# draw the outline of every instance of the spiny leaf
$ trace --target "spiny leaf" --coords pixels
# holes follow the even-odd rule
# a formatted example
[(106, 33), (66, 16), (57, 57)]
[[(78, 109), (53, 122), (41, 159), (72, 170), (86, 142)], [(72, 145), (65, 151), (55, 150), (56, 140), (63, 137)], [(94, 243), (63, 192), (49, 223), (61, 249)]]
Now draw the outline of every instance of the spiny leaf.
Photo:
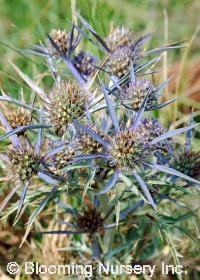
[(106, 87), (101, 83), (101, 85), (104, 95), (107, 105), (110, 115), (111, 118), (116, 132), (117, 134), (120, 130), (118, 120), (113, 107), (110, 99), (108, 95), (108, 91), (104, 88)]
[(57, 186), (59, 185), (59, 181), (58, 181), (54, 179), (49, 175), (45, 173), (41, 172), (39, 172), (38, 175), (41, 179), (48, 183), (52, 185)]
[(26, 125), (18, 127), (14, 129), (12, 129), (6, 133), (6, 134), (1, 137), (0, 136), (0, 141), (1, 141), (7, 138), (12, 137), (13, 137), (14, 134), (18, 134), (25, 131), (34, 129), (49, 128), (52, 126), (48, 124), (32, 124), (30, 125)]
[(77, 120), (74, 119), (73, 121), (75, 125), (78, 129), (82, 130), (92, 137), (93, 138), (98, 142), (104, 146), (107, 147), (109, 147), (109, 144), (104, 140), (100, 137), (94, 132), (89, 128), (82, 124)]
[(152, 164), (146, 163), (144, 164), (146, 165), (153, 169), (153, 170), (157, 170), (165, 173), (179, 177), (188, 181), (190, 181), (196, 184), (200, 184), (200, 181), (197, 180), (190, 177), (190, 176), (183, 174), (183, 173), (176, 170), (172, 168), (165, 166), (156, 164)]
[(181, 128), (171, 131), (169, 131), (161, 135), (150, 142), (149, 145), (153, 145), (168, 138), (178, 135), (194, 128), (200, 124), (195, 124), (187, 127)]
[(144, 181), (136, 172), (133, 172), (134, 177), (135, 177), (143, 191), (147, 199), (153, 208), (156, 209), (156, 206), (152, 197), (145, 182)]
[(0, 206), (0, 213), (4, 210), (8, 203), (14, 195), (18, 190), (20, 187), (21, 186), (17, 186), (13, 189), (12, 190), (3, 201)]
[(103, 39), (99, 36), (101, 35), (98, 35), (96, 31), (91, 27), (87, 21), (80, 16), (81, 15), (77, 13), (77, 15), (81, 22), (92, 34), (103, 47), (107, 52), (111, 52), (110, 51)]
[(62, 234), (67, 235), (74, 234), (72, 235), (76, 234), (80, 234), (85, 232), (81, 231), (76, 231), (62, 230), (64, 231), (60, 230), (55, 230), (55, 231), (53, 230), (51, 231), (44, 231), (38, 232), (36, 233), (45, 234)]
[(102, 195), (109, 191), (115, 184), (117, 181), (119, 176), (120, 170), (116, 170), (109, 180), (103, 188), (99, 193), (96, 194), (98, 195)]
[(148, 92), (145, 97), (135, 117), (133, 126), (131, 127), (136, 130), (140, 123), (143, 116), (145, 110), (146, 104), (148, 100), (150, 92)]
[(176, 43), (165, 46), (164, 47), (156, 48), (152, 50), (147, 51), (144, 55), (146, 56), (159, 53), (162, 52), (164, 52), (170, 50), (182, 48), (187, 47), (186, 41), (183, 41)]
[(33, 212), (31, 215), (31, 216), (27, 224), (28, 225), (25, 233), (21, 243), (20, 246), (21, 247), (25, 241), (30, 231), (35, 219), (38, 215), (44, 208), (48, 202), (51, 198), (52, 196), (56, 191), (58, 187), (58, 185), (54, 186), (53, 186), (52, 190), (50, 192), (42, 201), (39, 205)]
[[(24, 103), (12, 97), (8, 96), (5, 95), (5, 94), (2, 96), (0, 96), (0, 100), (3, 101), (9, 102), (26, 109), (33, 111), (38, 111), (38, 112), (40, 111), (36, 108), (34, 108), (30, 105)], [(3, 94), (3, 91), (2, 92)]]
[[(3, 114), (4, 113), (0, 112), (0, 120), (2, 124), (8, 132), (6, 135), (10, 133), (11, 135), (8, 136), (4, 138), (3, 139), (7, 138), (7, 137), (10, 137), (10, 139), (14, 147), (20, 148), (21, 146), (20, 142), (16, 135), (14, 134), (16, 133), (12, 133), (13, 131), (12, 127), (11, 127), (6, 118)], [(1, 141), (2, 139), (2, 137), (0, 139)]]
[(37, 93), (41, 98), (42, 100), (47, 101), (48, 99), (46, 94), (41, 88), (37, 86), (35, 82), (34, 82), (26, 75), (13, 63), (10, 61), (11, 64), (14, 69), (17, 73), (29, 86), (33, 91), (37, 92)]
[(26, 182), (21, 194), (19, 203), (16, 216), (15, 218), (15, 222), (16, 221), (20, 214), (22, 209), (24, 200), (27, 192), (27, 190), (29, 186), (29, 181)]

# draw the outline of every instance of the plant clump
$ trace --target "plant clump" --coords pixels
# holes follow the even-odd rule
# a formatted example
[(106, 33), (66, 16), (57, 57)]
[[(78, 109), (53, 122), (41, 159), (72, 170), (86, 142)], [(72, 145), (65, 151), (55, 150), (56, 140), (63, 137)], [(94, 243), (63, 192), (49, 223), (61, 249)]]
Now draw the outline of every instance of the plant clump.
[[(76, 24), (71, 24), (69, 31), (54, 29), (48, 36), (48, 44), (43, 43), (30, 49), (42, 57), (47, 67), (47, 72), (51, 77), (46, 85), (46, 79), (42, 79), (38, 82), (31, 79), (14, 65), (15, 70), (37, 96), (26, 96), (20, 101), (5, 95), (0, 96), (1, 102), (8, 102), (29, 110), (27, 114), (20, 111), (0, 112), (0, 122), (4, 133), (0, 138), (2, 142), (0, 155), (2, 188), (9, 189), (8, 180), (15, 184), (0, 204), (0, 213), (6, 217), (16, 211), (18, 220), (24, 214), (30, 215), (26, 235), (37, 218), (37, 229), (41, 217), (42, 234), (63, 234), (70, 237), (64, 239), (70, 243), (60, 249), (67, 251), (76, 264), (91, 257), (94, 261), (133, 264), (134, 260), (146, 262), (167, 246), (167, 259), (172, 260), (168, 253), (170, 249), (177, 265), (180, 254), (176, 251), (178, 240), (173, 238), (177, 231), (181, 240), (181, 223), (184, 222), (183, 234), (191, 235), (186, 229), (186, 219), (194, 217), (195, 208), (189, 206), (187, 195), (196, 194), (200, 180), (200, 153), (197, 148), (193, 150), (192, 140), (195, 136), (195, 145), (199, 136), (195, 134), (196, 120), (191, 118), (189, 123), (172, 130), (161, 121), (166, 112), (161, 109), (175, 100), (159, 99), (170, 79), (162, 81), (160, 85), (154, 82), (153, 67), (160, 57), (160, 53), (183, 47), (182, 42), (144, 51), (143, 47), (152, 34), (137, 35), (126, 27), (118, 27), (109, 33), (105, 40), (76, 12), (77, 20)], [(50, 228), (47, 224), (56, 217), (61, 226)], [(184, 148), (177, 144), (175, 137), (185, 143)], [(25, 137), (19, 137), (22, 132), (26, 132)], [(89, 51), (83, 46), (88, 46), (91, 44)], [(183, 201), (179, 201), (182, 193)], [(12, 204), (7, 210), (8, 203)], [(86, 45), (84, 40), (89, 40)], [(45, 211), (45, 215), (40, 214)]]

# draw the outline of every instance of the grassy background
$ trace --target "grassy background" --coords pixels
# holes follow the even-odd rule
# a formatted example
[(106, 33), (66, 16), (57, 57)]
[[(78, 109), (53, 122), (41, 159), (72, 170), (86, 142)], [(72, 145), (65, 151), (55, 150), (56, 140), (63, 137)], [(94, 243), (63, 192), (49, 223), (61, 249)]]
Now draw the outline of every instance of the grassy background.
[[(16, 95), (22, 85), (28, 93), (30, 91), (17, 76), (9, 63), (9, 59), (13, 61), (21, 68), (23, 72), (39, 81), (44, 66), (38, 63), (41, 59), (30, 57), (36, 62), (33, 63), (25, 57), (11, 48), (25, 48), (45, 38), (45, 34), (53, 28), (66, 28), (69, 24), (67, 19), (71, 19), (73, 9), (76, 7), (80, 12), (103, 37), (108, 33), (111, 24), (128, 26), (137, 32), (142, 33), (150, 31), (154, 31), (154, 37), (150, 44), (155, 47), (168, 43), (191, 39), (200, 22), (200, 0), (148, 0), (79, 0), (75, 1), (67, 0), (16, 0), (0, 0), (0, 87), (11, 95)], [(200, 54), (200, 33), (198, 33), (189, 49), (185, 49), (169, 52), (167, 66), (171, 66), (175, 62), (180, 61), (184, 62), (184, 68), (189, 63), (197, 62)], [(198, 149), (200, 140), (196, 136), (195, 142)], [(163, 114), (165, 109), (162, 110), (163, 118), (167, 118), (169, 114)], [(185, 113), (179, 112), (179, 117), (184, 118)], [(192, 252), (196, 256), (196, 248), (190, 248)], [(200, 106), (196, 102), (195, 107)], [(181, 79), (185, 84), (185, 79)], [(177, 110), (177, 106), (173, 109)]]

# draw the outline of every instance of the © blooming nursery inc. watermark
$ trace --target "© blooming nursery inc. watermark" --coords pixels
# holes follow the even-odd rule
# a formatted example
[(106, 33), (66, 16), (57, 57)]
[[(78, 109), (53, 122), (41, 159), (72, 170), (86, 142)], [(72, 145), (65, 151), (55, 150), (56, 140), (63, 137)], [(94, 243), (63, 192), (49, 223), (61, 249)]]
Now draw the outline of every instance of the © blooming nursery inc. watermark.
[[(26, 231), (21, 244), (25, 242), (34, 225), (36, 218), (41, 225), (32, 229), (43, 236), (38, 240), (32, 233), (30, 238), (39, 250), (38, 262), (28, 261), (20, 266), (14, 262), (8, 264), (7, 269), (9, 274), (38, 275), (74, 275), (82, 275), (89, 279), (97, 275), (107, 275), (109, 279), (116, 279), (115, 275), (125, 275), (124, 279), (129, 275), (147, 275), (151, 279), (160, 274), (188, 274), (183, 267), (157, 263), (160, 258), (179, 264), (179, 256), (186, 254), (190, 244), (182, 250), (182, 243), (177, 242), (177, 233), (180, 241), (187, 230), (181, 222), (193, 217), (198, 208), (190, 204), (191, 199), (184, 197), (190, 194), (196, 196), (200, 183), (200, 151), (193, 150), (192, 139), (195, 130), (199, 124), (191, 113), (187, 121), (178, 120), (166, 127), (161, 123), (159, 109), (168, 105), (176, 100), (161, 97), (170, 82), (171, 78), (158, 82), (156, 66), (166, 51), (178, 49), (187, 46), (182, 41), (148, 50), (144, 44), (152, 37), (152, 32), (139, 35), (125, 27), (116, 27), (103, 38), (77, 12), (77, 24), (69, 23), (69, 30), (53, 29), (39, 45), (34, 45), (27, 49), (27, 54), (33, 54), (43, 57), (46, 66), (45, 79), (30, 78), (11, 62), (12, 66), (19, 76), (29, 87), (29, 93), (24, 97), (20, 87), (20, 100), (3, 92), (0, 96), (0, 127), (4, 134), (0, 135), (1, 146), (0, 161), (2, 186), (5, 190), (5, 196), (0, 204), (0, 214), (3, 218), (16, 212), (14, 224), (26, 221)], [(94, 54), (87, 50), (80, 51), (86, 40), (91, 46)], [(53, 209), (42, 220), (38, 217), (47, 208)], [(188, 237), (196, 235), (196, 230), (189, 227)], [(54, 253), (56, 247), (62, 248), (60, 255)], [(138, 263), (125, 264), (134, 258)], [(62, 68), (59, 63), (65, 65), (67, 69)], [(148, 260), (150, 264), (140, 265)], [(150, 263), (153, 258), (156, 264)], [(45, 83), (48, 74), (48, 84)], [(30, 258), (35, 259), (34, 253)]]
[[(85, 265), (73, 263), (71, 264), (58, 264), (56, 265), (52, 264), (50, 265), (40, 264), (37, 262), (25, 262), (22, 270), (26, 275), (30, 275), (34, 274), (39, 275), (82, 275), (90, 279), (91, 276), (98, 275), (148, 275), (151, 279), (155, 274), (157, 269), (157, 265), (143, 265), (135, 264), (137, 265), (116, 264), (112, 264), (108, 262), (104, 264), (100, 262), (95, 264), (87, 264)], [(161, 275), (168, 275), (169, 273), (174, 274), (187, 274), (182, 265), (177, 265), (177, 266), (165, 264), (163, 261), (159, 266), (159, 271), (161, 267)], [(15, 262), (10, 262), (7, 266), (7, 272), (12, 275), (19, 273), (19, 265)]]

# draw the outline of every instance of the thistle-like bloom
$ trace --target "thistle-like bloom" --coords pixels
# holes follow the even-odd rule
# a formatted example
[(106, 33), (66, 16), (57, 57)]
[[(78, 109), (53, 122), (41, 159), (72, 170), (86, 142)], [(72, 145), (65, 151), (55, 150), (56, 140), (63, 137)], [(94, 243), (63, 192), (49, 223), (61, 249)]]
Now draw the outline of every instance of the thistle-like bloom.
[(50, 37), (56, 45), (58, 47), (59, 51), (59, 52), (54, 48), (50, 42), (48, 42), (48, 48), (50, 53), (54, 55), (58, 55), (59, 53), (60, 52), (65, 54), (67, 51), (69, 47), (69, 43), (70, 39), (69, 40), (69, 35), (66, 30), (54, 29), (49, 33)]
[(136, 63), (138, 59), (134, 57), (132, 49), (128, 46), (124, 46), (119, 48), (110, 55), (108, 60), (107, 65), (108, 69), (113, 76), (118, 76), (116, 77), (120, 78), (125, 75), (130, 71), (130, 67), (131, 63), (135, 64)]
[(170, 165), (171, 166), (177, 170), (193, 178), (198, 179), (200, 178), (200, 152), (189, 151), (183, 150), (185, 151), (180, 152), (171, 160)]
[(17, 182), (16, 181), (20, 184), (24, 184), (26, 181), (30, 181), (31, 178), (39, 171), (40, 163), (41, 160), (37, 154), (36, 156), (34, 149), (27, 143), (29, 142), (24, 142), (23, 145), (23, 150), (12, 147), (9, 151), (7, 157), (8, 155), (8, 174), (10, 178), (13, 182)]
[(92, 237), (94, 233), (99, 232), (103, 232), (103, 228), (104, 220), (102, 217), (101, 213), (95, 208), (90, 206), (90, 207), (83, 209), (83, 213), (79, 213), (76, 218), (76, 223), (79, 229), (84, 232), (88, 233), (89, 236)]
[[(4, 114), (6, 119), (8, 122), (11, 128), (13, 129), (20, 128), (18, 127), (29, 125), (31, 120), (31, 115), (30, 111), (27, 110), (23, 108), (17, 108), (14, 106), (3, 106), (2, 104)], [(22, 135), (25, 133), (23, 132), (19, 133)]]
[[(95, 139), (86, 133), (84, 132), (80, 132), (80, 134), (77, 140), (78, 140), (79, 145), (79, 149), (82, 155), (83, 154), (98, 154), (103, 153), (104, 150), (104, 146)], [(106, 136), (104, 132), (99, 129), (95, 127), (93, 127), (89, 129), (94, 132), (94, 133), (99, 135), (102, 139), (106, 138)]]
[(78, 147), (77, 142), (74, 142), (74, 143), (70, 145), (70, 144), (65, 145), (65, 147), (61, 152), (57, 153), (56, 154), (54, 158), (52, 159), (55, 166), (56, 170), (62, 169), (64, 167), (72, 160), (74, 156), (76, 156), (78, 151)]
[(107, 63), (107, 67), (111, 74), (119, 78), (120, 78), (129, 73), (130, 71), (130, 65), (134, 68), (138, 65), (143, 55), (142, 46), (149, 36), (149, 34), (143, 36), (136, 40), (133, 39), (133, 33), (132, 33), (126, 29), (122, 28), (119, 28), (115, 30), (109, 36), (107, 40), (107, 44), (110, 45), (111, 51), (110, 49), (110, 54)]
[[(118, 179), (120, 173), (123, 172), (127, 173), (135, 178), (151, 205), (155, 208), (155, 204), (146, 184), (139, 174), (141, 171), (145, 171), (145, 169), (150, 168), (174, 176), (180, 177), (185, 180), (198, 184), (200, 184), (200, 182), (193, 178), (185, 174), (167, 166), (159, 165), (152, 161), (154, 157), (155, 145), (157, 146), (159, 142), (163, 141), (175, 135), (191, 130), (195, 125), (163, 133), (160, 127), (156, 122), (150, 123), (151, 128), (149, 136), (148, 134), (148, 130), (146, 129), (148, 122), (144, 122), (141, 128), (141, 121), (144, 110), (145, 102), (142, 105), (136, 115), (131, 126), (125, 129), (121, 130), (113, 107), (107, 91), (102, 84), (102, 87), (110, 115), (113, 123), (114, 131), (110, 136), (109, 139), (103, 139), (98, 135), (78, 122), (75, 123), (77, 127), (87, 133), (97, 141), (103, 145), (107, 152), (107, 154), (103, 154), (104, 158), (108, 160), (108, 164), (113, 167), (113, 174), (98, 195), (105, 194), (114, 186)], [(153, 125), (156, 125), (156, 131), (154, 131)]]
[(94, 65), (95, 67), (96, 60), (93, 56), (83, 51), (81, 51), (74, 57), (73, 62), (76, 68), (83, 76), (90, 76), (95, 69)]
[(51, 90), (49, 96), (48, 101), (46, 105), (47, 116), (49, 120), (49, 122), (53, 125), (55, 129), (60, 129), (67, 126), (73, 119), (79, 119), (79, 120), (83, 118), (85, 114), (87, 99), (87, 92), (81, 87), (77, 84), (73, 82), (69, 81), (60, 81), (55, 84)]
[(111, 144), (110, 148), (108, 152), (110, 154), (111, 158), (109, 164), (116, 167), (126, 171), (135, 168), (139, 165), (141, 165), (143, 161), (150, 157), (151, 157), (150, 150), (146, 148), (147, 134), (146, 130), (141, 130), (143, 129), (138, 130), (129, 129), (122, 131), (121, 131), (114, 136), (111, 141), (112, 141)]
[[(138, 130), (140, 133), (145, 135), (144, 139), (146, 140), (143, 140), (147, 143), (151, 142), (154, 139), (160, 136), (166, 132), (166, 130), (163, 126), (157, 119), (153, 118), (145, 118), (141, 123), (138, 128)], [(158, 141), (157, 146), (161, 145), (160, 144)]]
[(17, 192), (20, 187), (23, 187), (19, 202), (16, 218), (20, 214), (22, 209), (27, 190), (30, 184), (32, 177), (40, 172), (41, 157), (35, 151), (33, 147), (29, 144), (28, 140), (23, 138), (23, 142), (21, 139), (21, 143), (17, 141), (19, 145), (15, 146), (13, 141), (13, 144), (6, 154), (5, 154), (3, 158), (5, 162), (7, 169), (6, 171), (7, 175), (4, 180), (8, 180), (14, 183), (15, 187), (11, 191), (5, 199), (0, 206), (0, 213), (4, 209), (11, 198)]
[(106, 43), (110, 51), (112, 52), (116, 51), (119, 47), (127, 46), (131, 46), (129, 45), (133, 44), (134, 38), (134, 34), (128, 28), (122, 27), (118, 27), (111, 31), (110, 33), (106, 39)]
[(152, 83), (150, 80), (144, 79), (137, 79), (135, 82), (129, 81), (123, 84), (120, 90), (119, 89), (118, 97), (122, 104), (133, 110), (138, 110), (147, 94), (148, 94), (148, 96), (145, 108), (147, 110), (151, 110), (158, 102), (158, 98), (156, 94), (156, 88)]
[(1, 154), (1, 160), (5, 162), (7, 168), (6, 172), (7, 176), (3, 178), (4, 181), (11, 180), (15, 185), (11, 191), (8, 195), (3, 201), (0, 206), (0, 214), (6, 206), (11, 199), (18, 190), (22, 187), (22, 190), (19, 201), (16, 218), (18, 217), (21, 212), (28, 188), (31, 182), (32, 177), (36, 175), (46, 182), (58, 186), (59, 182), (51, 178), (52, 174), (44, 162), (43, 158), (44, 156), (44, 152), (46, 147), (45, 143), (42, 143), (41, 133), (40, 129), (39, 131), (37, 140), (35, 146), (31, 145), (29, 138), (18, 138), (15, 134), (7, 120), (0, 111), (0, 119), (2, 124), (8, 133), (12, 144), (7, 153)]
[[(89, 197), (87, 197), (86, 204), (82, 209), (82, 211), (75, 211), (77, 210), (70, 207), (69, 207), (67, 212), (71, 215), (71, 219), (70, 223), (66, 222), (63, 221), (63, 224), (67, 225), (67, 226), (72, 229), (68, 230), (53, 231), (45, 231), (41, 233), (48, 234), (86, 234), (92, 242), (96, 242), (96, 234), (104, 235), (105, 231), (110, 229), (116, 227), (116, 223), (107, 224), (106, 222), (109, 217), (113, 214), (114, 208), (115, 207), (111, 207), (107, 212), (103, 214), (101, 210), (101, 206), (99, 201), (97, 199), (92, 203), (90, 202)], [(97, 242), (96, 245), (98, 246)]]
[(30, 122), (30, 116), (27, 111), (23, 110), (19, 110), (15, 111), (11, 111), (6, 114), (6, 117), (11, 127), (14, 129), (18, 127), (28, 125)]

